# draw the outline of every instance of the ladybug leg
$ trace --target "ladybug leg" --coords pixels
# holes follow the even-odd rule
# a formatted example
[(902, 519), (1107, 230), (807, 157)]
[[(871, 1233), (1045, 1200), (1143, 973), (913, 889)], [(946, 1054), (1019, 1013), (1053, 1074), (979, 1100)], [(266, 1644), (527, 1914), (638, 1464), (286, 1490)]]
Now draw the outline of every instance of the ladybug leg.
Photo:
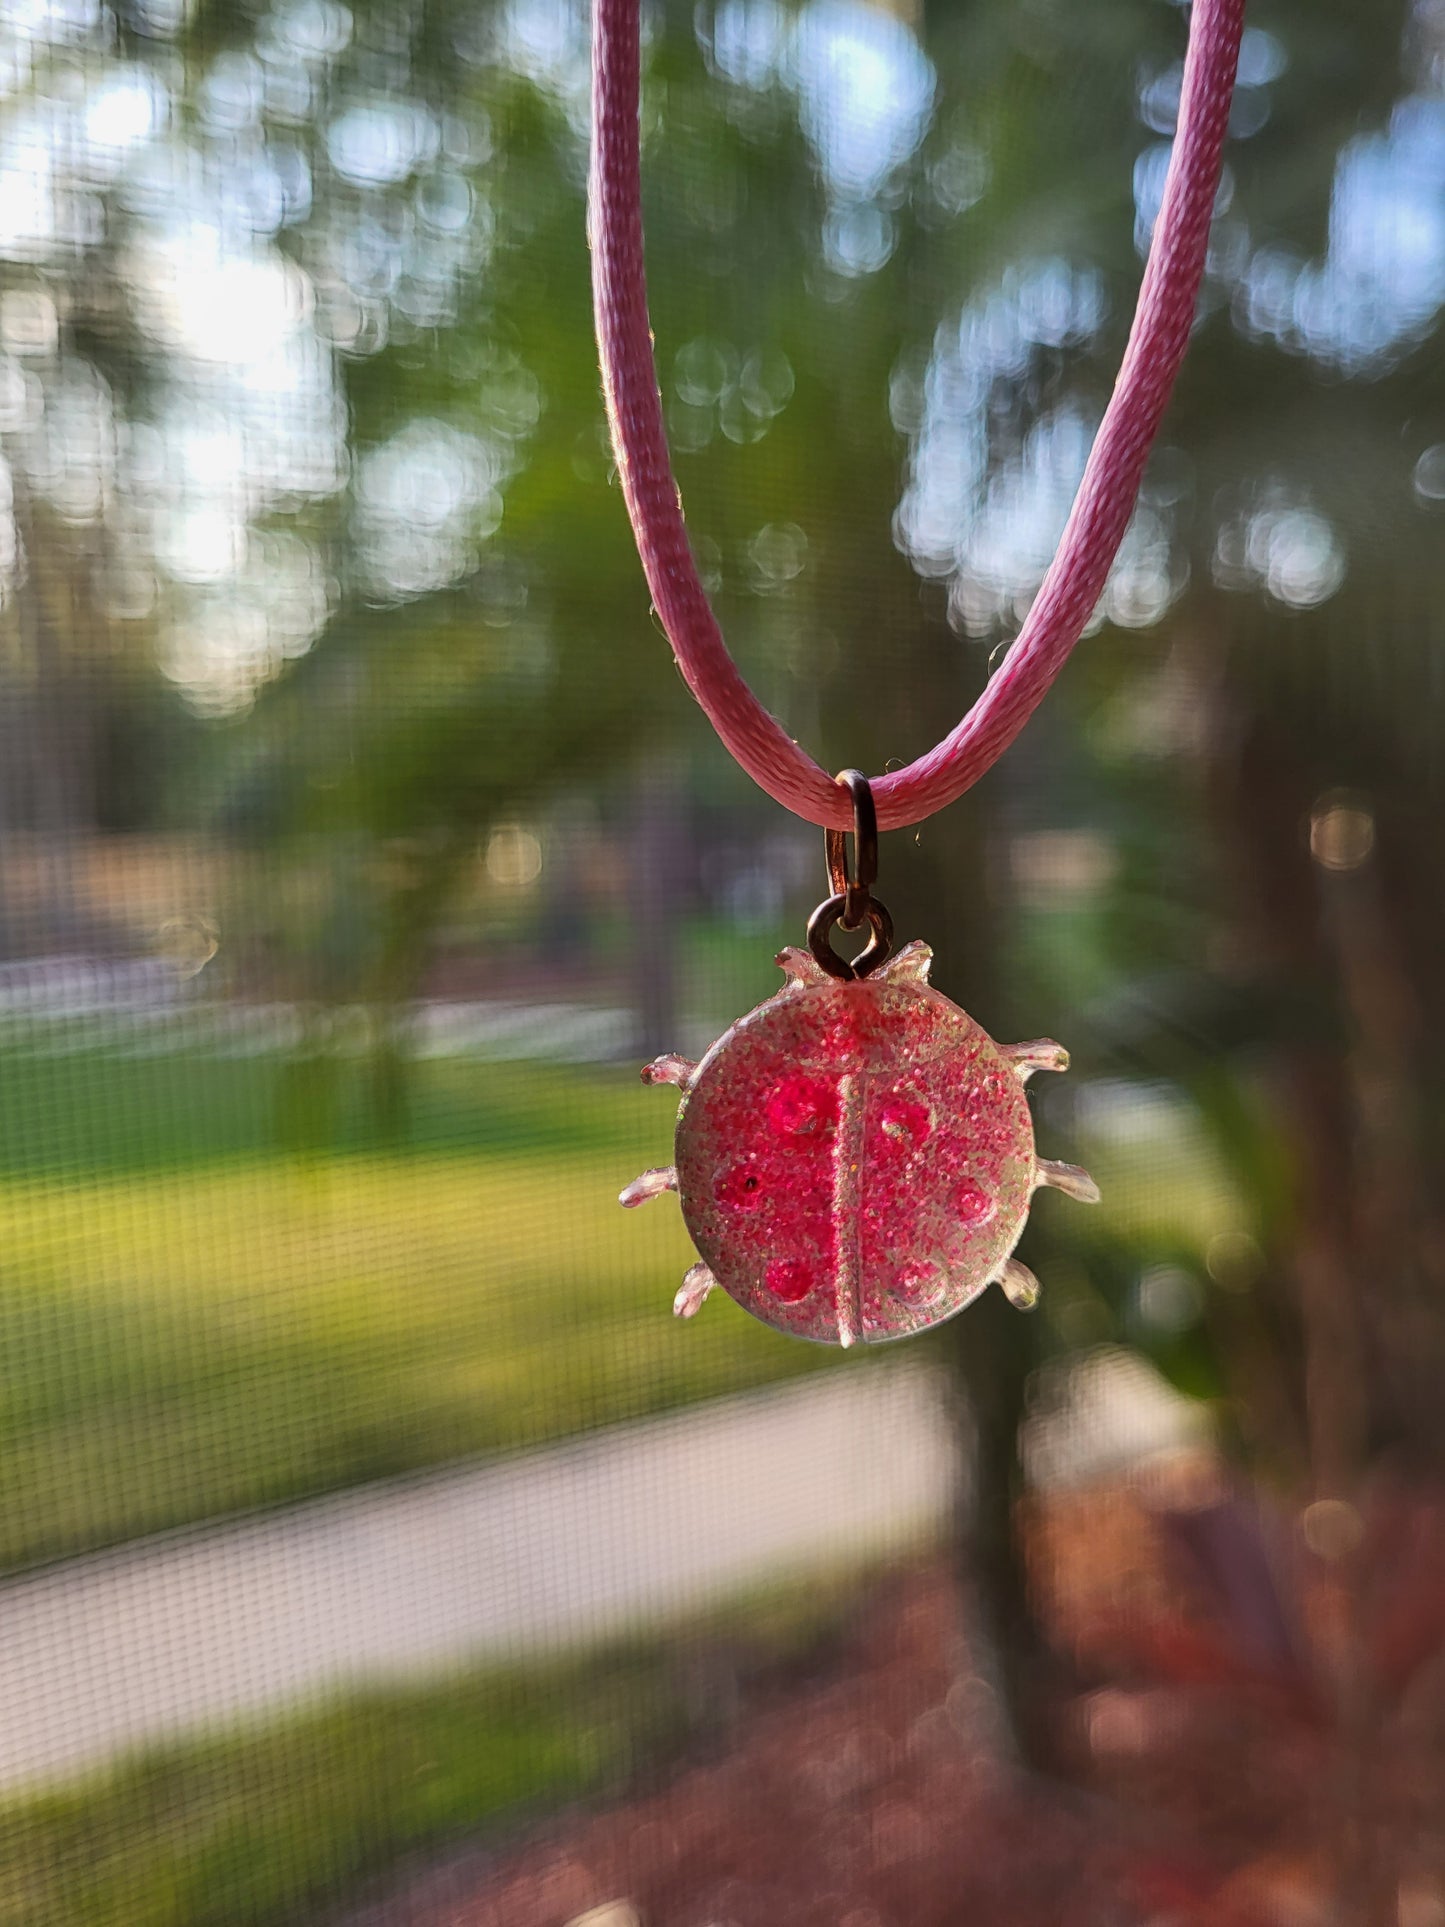
[(1024, 1082), (1035, 1071), (1065, 1072), (1069, 1069), (1070, 1060), (1068, 1050), (1052, 1040), (1038, 1040), (1002, 1047), (1004, 1056), (1011, 1060), (1016, 1074)]
[(905, 945), (898, 953), (878, 968), (874, 974), (878, 980), (893, 983), (927, 983), (934, 956), (930, 946), (922, 941), (914, 940)]
[(671, 1084), (686, 1090), (697, 1068), (694, 1062), (675, 1054), (664, 1054), (642, 1068), (641, 1074), (642, 1082), (649, 1084)]
[(633, 1208), (665, 1192), (678, 1190), (677, 1171), (672, 1167), (660, 1167), (647, 1170), (625, 1187), (619, 1195), (619, 1203), (626, 1208)]
[(699, 1261), (689, 1269), (675, 1297), (673, 1307), (674, 1315), (684, 1318), (691, 1318), (696, 1314), (716, 1284), (716, 1279), (706, 1264)]
[(1100, 1191), (1094, 1180), (1081, 1167), (1057, 1161), (1038, 1159), (1036, 1163), (1035, 1188), (1050, 1187), (1059, 1189), (1076, 1200), (1088, 1203), (1100, 1202)]
[(999, 1282), (1011, 1305), (1017, 1310), (1028, 1311), (1035, 1309), (1039, 1301), (1041, 1288), (1038, 1279), (1028, 1268), (1015, 1258), (1010, 1258), (1006, 1262), (999, 1276)]

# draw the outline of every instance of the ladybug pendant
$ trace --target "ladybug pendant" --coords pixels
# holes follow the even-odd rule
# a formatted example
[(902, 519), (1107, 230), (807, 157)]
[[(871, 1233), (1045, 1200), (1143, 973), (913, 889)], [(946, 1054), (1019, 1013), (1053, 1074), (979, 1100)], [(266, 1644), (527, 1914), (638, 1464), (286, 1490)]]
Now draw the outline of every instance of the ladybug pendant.
[(643, 1080), (681, 1088), (673, 1166), (646, 1171), (620, 1194), (624, 1207), (675, 1190), (699, 1259), (685, 1277), (673, 1310), (691, 1318), (715, 1285), (779, 1332), (823, 1343), (879, 1343), (925, 1331), (966, 1307), (996, 1280), (1021, 1310), (1037, 1303), (1038, 1281), (1013, 1255), (1037, 1188), (1049, 1185), (1083, 1201), (1098, 1201), (1098, 1189), (1084, 1170), (1038, 1158), (1024, 1082), (1036, 1070), (1067, 1070), (1067, 1052), (1051, 1041), (1000, 1047), (964, 1011), (927, 984), (932, 951), (916, 941), (884, 963), (843, 976), (820, 960), (827, 950), (785, 949), (777, 959), (788, 980), (782, 990), (726, 1030), (698, 1064), (665, 1055), (643, 1070)]

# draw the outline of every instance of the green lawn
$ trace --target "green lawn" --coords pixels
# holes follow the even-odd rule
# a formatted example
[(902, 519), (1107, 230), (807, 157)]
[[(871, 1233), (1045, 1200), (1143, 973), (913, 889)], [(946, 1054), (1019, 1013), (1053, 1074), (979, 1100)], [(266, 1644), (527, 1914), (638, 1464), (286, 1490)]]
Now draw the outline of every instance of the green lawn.
[(802, 1656), (846, 1613), (863, 1580), (843, 1575), (740, 1599), (659, 1639), (616, 1645), (560, 1664), (470, 1674), (425, 1685), (358, 1695), (259, 1729), (144, 1754), (59, 1795), (0, 1803), (0, 1927), (263, 1927), (316, 1919), (318, 1909), (410, 1852), (478, 1832), (492, 1833), (573, 1797), (618, 1790), (637, 1766), (728, 1717), (738, 1682)]
[[(692, 1254), (672, 1198), (627, 1214), (614, 1201), (625, 1180), (669, 1156), (674, 1100), (623, 1070), (606, 1072), (449, 1060), (414, 1067), (404, 1132), (388, 1140), (369, 1123), (356, 1064), (86, 1052), (51, 1056), (11, 1045), (0, 1054), (0, 1567), (14, 1567), (155, 1530), (483, 1452), (527, 1445), (839, 1361), (768, 1332), (719, 1295), (688, 1325), (672, 1319), (670, 1299)], [(1160, 1239), (1200, 1246), (1233, 1215), (1227, 1189), (1197, 1144), (1151, 1138), (1131, 1145), (1076, 1146), (1106, 1187), (1099, 1215), (1051, 1197), (1040, 1204), (1086, 1237), (1109, 1229), (1145, 1251)]]
[[(0, 1052), (0, 1565), (15, 1566), (165, 1527), (480, 1452), (525, 1445), (822, 1365), (828, 1354), (778, 1339), (722, 1300), (687, 1327), (671, 1317), (670, 1300), (691, 1253), (673, 1199), (624, 1214), (615, 1193), (639, 1168), (668, 1159), (673, 1103), (631, 1075), (451, 1061), (417, 1065), (405, 1138), (387, 1143), (366, 1125), (355, 1067), (340, 1068), (336, 1090), (310, 1089), (277, 1060), (22, 1053)], [(278, 1126), (295, 1140), (308, 1117), (312, 1148), (279, 1149)]]

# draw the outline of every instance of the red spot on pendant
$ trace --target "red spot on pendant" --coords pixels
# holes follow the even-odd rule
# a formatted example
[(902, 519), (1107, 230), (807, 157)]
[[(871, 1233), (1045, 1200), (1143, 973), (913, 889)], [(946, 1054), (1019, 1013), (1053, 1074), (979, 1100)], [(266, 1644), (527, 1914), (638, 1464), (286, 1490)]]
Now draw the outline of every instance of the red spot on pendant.
[(995, 1200), (974, 1185), (964, 1183), (956, 1194), (954, 1202), (959, 1219), (966, 1225), (981, 1225), (993, 1217), (998, 1209)]
[(905, 1096), (896, 1095), (889, 1098), (882, 1107), (879, 1119), (884, 1144), (917, 1151), (928, 1139), (932, 1128), (932, 1116), (928, 1105)]
[(714, 1196), (719, 1204), (737, 1211), (751, 1212), (764, 1201), (765, 1187), (761, 1172), (753, 1161), (746, 1161), (720, 1171), (714, 1182)]
[(769, 1291), (783, 1303), (799, 1303), (812, 1289), (813, 1280), (811, 1268), (806, 1261), (795, 1259), (773, 1259), (766, 1267), (764, 1281)]
[(774, 1088), (766, 1100), (764, 1110), (768, 1124), (778, 1135), (793, 1136), (820, 1133), (831, 1129), (836, 1121), (837, 1095), (835, 1086), (828, 1080), (798, 1075), (785, 1079)]

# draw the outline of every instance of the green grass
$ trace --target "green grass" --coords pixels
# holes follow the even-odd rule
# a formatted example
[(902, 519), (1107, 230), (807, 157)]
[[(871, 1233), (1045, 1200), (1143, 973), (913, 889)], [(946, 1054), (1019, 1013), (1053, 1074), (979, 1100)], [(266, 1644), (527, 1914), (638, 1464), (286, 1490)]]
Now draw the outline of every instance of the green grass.
[[(688, 1326), (670, 1317), (671, 1296), (692, 1255), (673, 1199), (624, 1214), (614, 1200), (626, 1179), (669, 1156), (673, 1102), (631, 1074), (447, 1060), (414, 1067), (404, 1130), (388, 1139), (369, 1120), (361, 1067), (343, 1062), (24, 1051), (0, 1048), (0, 1564), (11, 1568), (162, 1529), (480, 1453), (521, 1447), (840, 1361), (767, 1332), (720, 1295)], [(1136, 1143), (1078, 1147), (1106, 1189), (1103, 1212), (1078, 1216), (1077, 1235), (1120, 1234), (1144, 1251), (1163, 1238), (1202, 1246), (1235, 1215), (1228, 1188), (1200, 1143), (1169, 1133)], [(1051, 1198), (1042, 1211), (1077, 1212)]]
[[(1103, 1205), (1076, 1229), (1080, 1238), (1103, 1236), (1134, 1247), (1143, 1260), (1152, 1252), (1185, 1249), (1203, 1253), (1215, 1235), (1240, 1228), (1245, 1209), (1221, 1157), (1199, 1127), (1186, 1117), (1170, 1121), (1153, 1136), (1121, 1140), (1115, 1137), (1081, 1138), (1069, 1152), (1081, 1158), (1102, 1189)], [(1045, 1141), (1040, 1151), (1052, 1155), (1053, 1144)]]
[[(614, 1202), (622, 1182), (669, 1155), (672, 1104), (630, 1075), (449, 1061), (417, 1066), (405, 1136), (388, 1142), (367, 1126), (358, 1070), (196, 1057), (46, 1056), (0, 1052), (0, 1565), (16, 1566), (183, 1523), (486, 1451), (522, 1446), (819, 1366), (827, 1354), (780, 1340), (723, 1300), (689, 1327), (671, 1318), (670, 1296), (692, 1255), (673, 1200), (624, 1214)], [(277, 1126), (297, 1144), (309, 1131), (314, 1148), (280, 1149)]]
[[(615, 1645), (571, 1661), (507, 1672), (475, 1672), (421, 1686), (360, 1694), (259, 1730), (151, 1752), (62, 1794), (0, 1803), (0, 1927), (263, 1927), (315, 1919), (317, 1908), (416, 1850), (517, 1825), (528, 1815), (579, 1796), (617, 1791), (637, 1767), (727, 1716), (737, 1681), (798, 1659), (839, 1621), (860, 1587), (856, 1574), (746, 1598), (657, 1640)], [(712, 1679), (715, 1708), (700, 1703), (699, 1681)]]

